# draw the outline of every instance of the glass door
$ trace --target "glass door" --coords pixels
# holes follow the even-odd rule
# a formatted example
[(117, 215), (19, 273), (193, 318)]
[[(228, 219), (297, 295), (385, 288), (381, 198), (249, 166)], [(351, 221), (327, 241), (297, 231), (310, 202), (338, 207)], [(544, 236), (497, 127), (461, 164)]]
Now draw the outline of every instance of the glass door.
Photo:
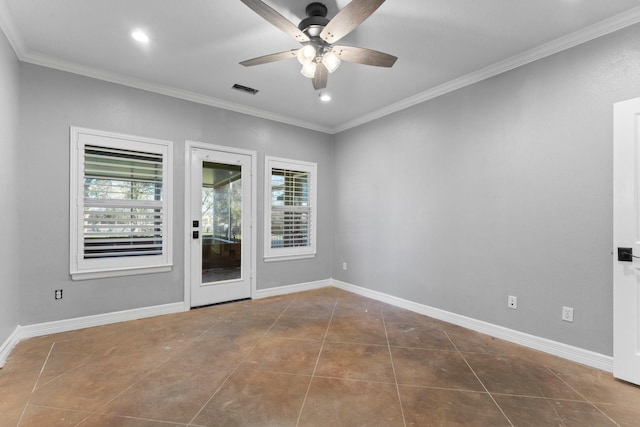
[(191, 213), (192, 217), (191, 254), (191, 307), (250, 297), (251, 289), (250, 264), (250, 246), (251, 180), (244, 178), (250, 176), (251, 156), (198, 148), (194, 148), (191, 153), (192, 157), (191, 170)]

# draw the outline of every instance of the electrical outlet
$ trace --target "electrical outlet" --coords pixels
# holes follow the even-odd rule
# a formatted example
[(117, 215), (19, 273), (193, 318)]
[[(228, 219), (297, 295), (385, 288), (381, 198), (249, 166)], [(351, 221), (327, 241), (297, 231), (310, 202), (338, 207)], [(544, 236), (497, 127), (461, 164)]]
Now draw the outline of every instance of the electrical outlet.
[(562, 320), (565, 321), (569, 322), (573, 322), (573, 308), (569, 307), (563, 306), (562, 311)]
[(342, 264), (342, 269), (346, 271), (347, 269), (347, 264), (348, 263), (344, 262)]
[(517, 297), (513, 296), (508, 296), (508, 308), (515, 309), (517, 309)]
[(63, 290), (61, 289), (57, 289), (59, 290), (55, 290), (54, 296), (55, 300), (57, 300), (62, 299), (63, 295)]

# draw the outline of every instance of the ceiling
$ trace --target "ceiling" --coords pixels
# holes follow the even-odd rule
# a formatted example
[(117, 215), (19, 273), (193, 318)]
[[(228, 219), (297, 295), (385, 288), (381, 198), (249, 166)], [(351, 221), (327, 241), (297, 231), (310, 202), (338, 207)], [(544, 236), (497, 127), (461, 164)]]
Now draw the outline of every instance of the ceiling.
[[(300, 64), (294, 59), (245, 68), (238, 63), (250, 58), (297, 48), (298, 43), (259, 16), (238, 0), (0, 0), (0, 25), (21, 60), (266, 118), (328, 133), (335, 133), (399, 110), (635, 23), (640, 22), (640, 1), (632, 0), (389, 0), (339, 44), (364, 47), (392, 54), (400, 58), (392, 68), (381, 68), (344, 62), (336, 72), (330, 75), (327, 90), (333, 100), (322, 103), (310, 80), (299, 74)], [(296, 24), (305, 17), (305, 7), (311, 0), (264, 0), (267, 4)], [(348, 4), (349, 0), (325, 0), (329, 19)], [(131, 31), (140, 28), (150, 36), (150, 42), (145, 46), (133, 41)], [(260, 90), (258, 94), (251, 95), (231, 89), (235, 83)]]

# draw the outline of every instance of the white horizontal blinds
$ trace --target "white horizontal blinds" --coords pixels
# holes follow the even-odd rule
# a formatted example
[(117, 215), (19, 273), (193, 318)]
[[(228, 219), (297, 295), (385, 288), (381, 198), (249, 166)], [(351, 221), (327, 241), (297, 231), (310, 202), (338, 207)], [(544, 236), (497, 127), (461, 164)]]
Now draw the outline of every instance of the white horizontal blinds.
[(84, 145), (84, 259), (158, 255), (163, 253), (164, 214), (163, 209), (163, 154), (98, 146)]
[(312, 227), (311, 220), (310, 183), (310, 176), (309, 172), (298, 171), (285, 169), (273, 168), (271, 176), (271, 248), (280, 248), (303, 247), (311, 245), (311, 231)]

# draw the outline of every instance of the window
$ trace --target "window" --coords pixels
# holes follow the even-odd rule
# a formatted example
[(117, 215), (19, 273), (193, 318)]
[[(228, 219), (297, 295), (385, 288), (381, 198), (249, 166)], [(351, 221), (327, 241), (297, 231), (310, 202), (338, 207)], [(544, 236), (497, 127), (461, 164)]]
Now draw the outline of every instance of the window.
[(276, 158), (267, 156), (265, 168), (266, 172), (265, 183), (266, 187), (265, 208), (265, 248), (264, 255), (265, 261), (287, 260), (314, 257), (316, 252), (316, 198), (317, 166), (313, 163)]
[(71, 127), (71, 180), (70, 185), (71, 275), (74, 280), (157, 272), (170, 270), (172, 261), (171, 242), (172, 222), (170, 204), (172, 197), (172, 142)]

